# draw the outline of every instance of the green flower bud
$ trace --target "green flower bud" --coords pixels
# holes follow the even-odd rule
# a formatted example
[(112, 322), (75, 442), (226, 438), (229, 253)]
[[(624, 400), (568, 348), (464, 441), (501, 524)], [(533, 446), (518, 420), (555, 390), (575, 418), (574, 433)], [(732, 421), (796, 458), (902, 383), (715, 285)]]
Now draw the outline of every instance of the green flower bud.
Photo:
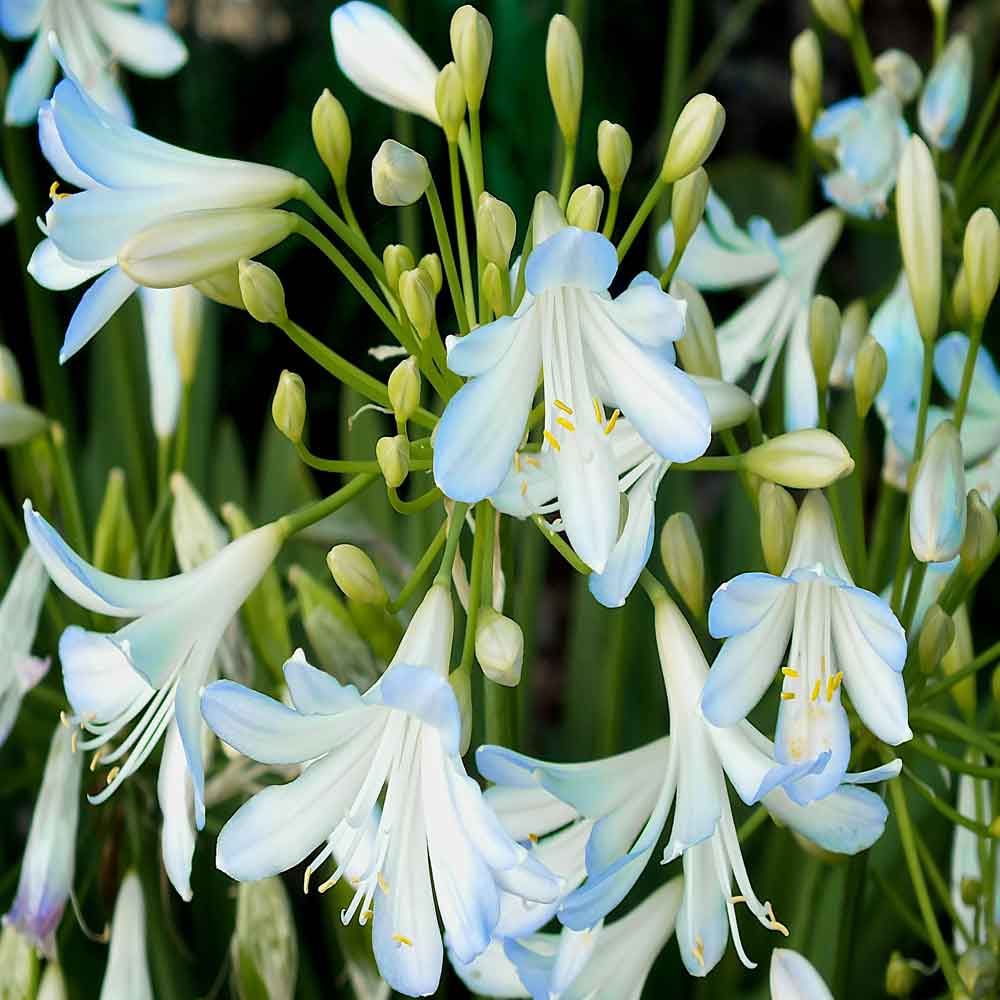
[(609, 190), (613, 192), (620, 191), (630, 168), (632, 157), (632, 143), (629, 132), (621, 125), (603, 119), (597, 129), (597, 149), (599, 166), (608, 184)]
[(599, 227), (604, 205), (604, 192), (602, 188), (596, 185), (584, 184), (574, 190), (569, 199), (566, 212), (567, 221), (571, 226), (590, 231), (596, 231)]
[(125, 473), (119, 468), (112, 468), (109, 472), (104, 495), (94, 532), (93, 563), (99, 570), (123, 577), (133, 577), (138, 569), (138, 541), (127, 498)]
[[(187, 286), (175, 289), (172, 299), (172, 325), (174, 350), (177, 357), (182, 384), (187, 387), (193, 383), (196, 373), (204, 320), (205, 294), (219, 302), (218, 295), (224, 294), (235, 299), (235, 308), (244, 309), (242, 292), (239, 285), (239, 269), (236, 265), (195, 286)], [(212, 288), (213, 294), (201, 291), (206, 287)]]
[(478, 249), (484, 260), (495, 263), (499, 268), (507, 268), (511, 252), (515, 241), (517, 222), (513, 211), (507, 204), (484, 191), (479, 197), (476, 213), (476, 225)]
[(277, 274), (264, 264), (243, 258), (239, 263), (239, 281), (244, 303), (247, 310), (253, 318), (262, 323), (281, 325), (287, 321), (288, 317), (283, 286)]
[(971, 1000), (987, 1000), (995, 995), (998, 983), (998, 959), (987, 946), (977, 945), (968, 949), (959, 959), (957, 967), (958, 974)]
[(781, 575), (787, 562), (792, 543), (797, 515), (797, 509), (794, 499), (788, 491), (772, 482), (763, 481), (758, 491), (759, 523), (760, 540), (766, 568), (768, 573), (777, 576)]
[(823, 75), (823, 65), (821, 47), (816, 33), (811, 29), (805, 29), (793, 41), (790, 52), (790, 60), (793, 77), (800, 80), (814, 110), (820, 106)]
[(567, 144), (574, 144), (578, 135), (584, 75), (582, 48), (577, 30), (570, 19), (561, 14), (556, 14), (550, 21), (546, 44), (546, 70), (550, 95), (560, 130)]
[(58, 963), (51, 962), (46, 965), (35, 1000), (69, 1000), (64, 976)]
[(473, 111), (477, 111), (480, 107), (491, 60), (493, 44), (493, 32), (488, 18), (470, 5), (465, 5), (457, 10), (453, 16), (450, 28), (450, 38), (454, 61), (458, 68), (468, 106)]
[(413, 269), (416, 265), (413, 252), (405, 244), (390, 244), (385, 247), (382, 257), (383, 265), (385, 269), (388, 286), (395, 294), (398, 290), (400, 276), (403, 272)]
[[(942, 672), (945, 677), (949, 677), (966, 665), (974, 658), (974, 653), (967, 605), (962, 604), (952, 616), (956, 631), (955, 640), (942, 659)], [(967, 720), (975, 718), (977, 697), (975, 676), (969, 676), (951, 686), (950, 695)]]
[(978, 903), (982, 892), (982, 884), (980, 879), (966, 876), (961, 879), (960, 884), (960, 892), (962, 900), (967, 906), (973, 906)]
[(896, 205), (900, 244), (906, 276), (921, 335), (925, 341), (932, 341), (938, 333), (941, 298), (942, 265), (941, 212), (938, 178), (930, 152), (921, 137), (913, 135), (907, 144), (900, 162), (896, 190)]
[(547, 239), (566, 226), (566, 220), (555, 198), (549, 192), (543, 191), (536, 195), (533, 208), (532, 219), (532, 247), (537, 247)]
[(476, 629), (475, 646), (476, 658), (486, 677), (495, 683), (509, 687), (517, 686), (521, 677), (524, 642), (522, 630), (518, 623), (487, 606), (480, 610)]
[(709, 191), (709, 178), (704, 168), (700, 167), (675, 183), (672, 190), (671, 201), (671, 217), (675, 239), (675, 256), (682, 254), (702, 219)]
[(950, 0), (928, 0), (929, 6), (934, 14), (938, 17), (945, 17), (948, 13), (950, 5)]
[(285, 888), (279, 876), (256, 881), (239, 883), (237, 891), (236, 921), (230, 949), (236, 991), (240, 1000), (291, 1000), (295, 996), (298, 968), (298, 951), (296, 927)]
[(23, 385), (19, 368), (15, 356), (6, 346), (0, 345), (0, 403), (23, 403)]
[(852, 20), (851, 11), (846, 0), (812, 0), (812, 6), (815, 13), (822, 23), (833, 32), (846, 38), (852, 33)]
[(990, 506), (985, 503), (977, 490), (973, 489), (968, 492), (966, 500), (966, 528), (960, 550), (960, 560), (963, 570), (970, 575), (979, 568), (993, 548), (998, 535), (997, 519)]
[(855, 358), (854, 373), (854, 388), (856, 411), (860, 419), (865, 419), (885, 380), (888, 368), (887, 355), (881, 344), (870, 335), (865, 335), (859, 347)]
[(672, 515), (664, 524), (660, 537), (660, 555), (669, 579), (693, 615), (701, 618), (705, 609), (705, 569), (702, 549), (695, 526), (690, 516), (683, 511)]
[(408, 439), (403, 435), (381, 437), (376, 444), (376, 458), (387, 486), (391, 488), (398, 488), (405, 480), (409, 472), (410, 462), (410, 447)]
[(691, 173), (703, 164), (712, 152), (720, 136), (725, 123), (725, 110), (714, 96), (702, 93), (691, 98), (682, 110), (673, 129), (660, 175), (661, 180), (665, 183), (672, 183)]
[(425, 338), (433, 332), (435, 321), (435, 294), (430, 280), (423, 268), (418, 267), (401, 273), (398, 284), (399, 296), (407, 316), (421, 338)]
[(415, 357), (409, 357), (398, 364), (390, 375), (387, 384), (389, 398), (396, 420), (402, 423), (408, 421), (419, 406), (421, 387), (421, 378)]
[(825, 393), (829, 385), (831, 371), (839, 344), (841, 325), (841, 316), (839, 308), (833, 300), (825, 296), (817, 295), (812, 300), (809, 318), (809, 339), (810, 355), (819, 392)]
[(279, 431), (294, 444), (301, 442), (306, 415), (306, 396), (304, 382), (298, 374), (283, 369), (273, 397), (271, 411), (274, 422)]
[(881, 84), (888, 90), (904, 105), (910, 102), (920, 90), (923, 78), (922, 70), (912, 57), (900, 49), (889, 49), (879, 55), (874, 62), (874, 71)]
[(951, 298), (951, 307), (955, 325), (962, 328), (967, 328), (971, 320), (971, 305), (967, 275), (964, 263), (959, 268), (952, 287)]
[(822, 488), (851, 473), (854, 468), (854, 462), (845, 446), (833, 433), (820, 429), (809, 429), (790, 432), (776, 437), (744, 453), (745, 467), (762, 478), (791, 488), (812, 489)]
[(847, 388), (852, 385), (855, 360), (860, 345), (867, 332), (869, 321), (869, 314), (863, 299), (856, 299), (847, 306), (843, 313), (838, 346), (830, 372), (830, 385), (840, 388)]
[(33, 1000), (38, 976), (38, 960), (34, 946), (10, 924), (6, 924), (0, 935), (0, 969), (3, 969), (3, 1000)]
[(449, 676), (449, 682), (454, 692), (459, 709), (461, 721), (460, 754), (464, 756), (468, 751), (471, 742), (472, 720), (472, 706), (471, 681), (468, 670), (454, 670)]
[(970, 218), (965, 231), (963, 247), (963, 266), (966, 276), (971, 315), (976, 322), (982, 323), (996, 294), (1000, 277), (1000, 224), (991, 208), (981, 207)]
[(435, 102), (439, 120), (449, 143), (457, 143), (460, 130), (465, 118), (467, 102), (460, 72), (456, 63), (450, 62), (443, 67), (438, 76), (435, 91)]
[(441, 292), (443, 285), (443, 276), (441, 260), (437, 253), (432, 252), (422, 256), (417, 266), (422, 270), (430, 281), (434, 295), (437, 296)]
[(715, 328), (710, 312), (700, 292), (684, 279), (675, 277), (671, 283), (670, 295), (686, 302), (685, 334), (675, 344), (684, 368), (689, 374), (721, 379), (721, 366)]
[(903, 998), (909, 997), (916, 988), (921, 979), (920, 975), (910, 962), (905, 959), (899, 951), (893, 951), (886, 969), (885, 986), (885, 991), (890, 997)]
[(936, 602), (925, 613), (918, 640), (918, 660), (921, 670), (926, 674), (932, 674), (950, 648), (955, 639), (955, 626), (952, 618)]
[(328, 89), (324, 90), (312, 109), (311, 122), (313, 139), (317, 151), (338, 188), (345, 186), (352, 145), (352, 139), (349, 121), (343, 106)]
[(340, 544), (332, 548), (327, 555), (327, 565), (333, 578), (343, 593), (349, 598), (360, 603), (381, 606), (388, 602), (388, 595), (378, 571), (370, 557), (362, 550), (356, 546), (348, 544)]
[(506, 306), (504, 299), (503, 276), (496, 264), (489, 262), (483, 270), (482, 293), (487, 303), (495, 315), (499, 316), (505, 314)]
[(371, 170), (373, 193), (379, 203), (388, 207), (398, 207), (413, 204), (423, 196), (431, 182), (431, 175), (426, 159), (420, 154), (395, 140), (387, 139), (381, 145), (372, 162)]

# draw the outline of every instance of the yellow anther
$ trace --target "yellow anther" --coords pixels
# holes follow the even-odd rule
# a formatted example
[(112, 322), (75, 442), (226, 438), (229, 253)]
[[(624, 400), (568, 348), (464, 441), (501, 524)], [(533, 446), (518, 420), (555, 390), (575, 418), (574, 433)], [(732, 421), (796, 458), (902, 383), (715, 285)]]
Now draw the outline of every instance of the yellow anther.
[(595, 416), (598, 424), (603, 426), (604, 422), (604, 414), (603, 409), (597, 397), (593, 397), (593, 401)]
[(781, 700), (794, 700), (796, 696), (795, 692), (783, 691), (781, 694)]
[(392, 934), (392, 940), (408, 947), (413, 947), (413, 941), (409, 938), (400, 934)]
[(704, 951), (704, 944), (702, 939), (699, 935), (695, 940), (695, 947), (691, 950), (702, 968), (705, 968)]
[(746, 901), (746, 897), (742, 895), (735, 895), (730, 898), (730, 903), (736, 905), (734, 904), (745, 903)]
[(828, 701), (832, 701), (833, 696), (839, 687), (842, 681), (843, 675), (843, 671), (839, 671), (828, 679), (826, 696)]
[(304, 872), (303, 879), (303, 884), (302, 888), (303, 894), (308, 894), (309, 890), (309, 885), (311, 877), (312, 871), (311, 867), (307, 867)]
[(67, 728), (71, 728), (71, 723), (68, 715), (65, 710), (61, 710), (59, 716), (61, 725)]
[(526, 480), (522, 480), (520, 488), (520, 492), (522, 496), (526, 496), (528, 492), (528, 484)]
[(826, 673), (827, 668), (826, 663), (826, 659), (825, 655), (821, 655), (820, 662), (821, 673)]
[(517, 452), (515, 452), (514, 457), (514, 465), (515, 469), (519, 474), (522, 470), (522, 467), (520, 454)]
[(541, 468), (541, 463), (537, 459), (530, 457), (525, 456), (524, 460), (525, 462), (535, 468)]
[(620, 415), (620, 410), (616, 408), (613, 412), (604, 430), (605, 435), (610, 435)]
[(810, 700), (812, 701), (816, 701), (819, 695), (820, 690), (822, 683), (822, 678), (817, 678), (817, 679), (811, 693)]
[(361, 924), (363, 925), (374, 916), (374, 911), (370, 909), (365, 909), (361, 911), (360, 920)]
[(120, 769), (117, 765), (108, 772), (106, 781), (108, 785), (112, 784), (120, 772)]
[(378, 884), (382, 892), (387, 895), (390, 890), (389, 884), (380, 871), (377, 878)]
[(61, 200), (65, 198), (70, 197), (69, 193), (61, 193), (58, 191), (59, 181), (55, 180), (50, 187), (49, 192), (50, 199), (55, 200)]
[(78, 735), (78, 731), (74, 730), (71, 735), (71, 753), (75, 754), (77, 750)]
[(573, 408), (561, 400), (557, 399), (554, 401), (554, 405), (568, 415), (572, 416), (574, 412)]
[(785, 666), (781, 668), (781, 673), (786, 676), (794, 679), (799, 677), (799, 672), (793, 668)]
[(533, 844), (537, 844), (539, 841), (539, 836), (533, 833), (529, 833), (528, 836), (529, 841)]
[(770, 922), (771, 929), (779, 931), (785, 937), (789, 937), (789, 931), (787, 927), (778, 921), (774, 913), (772, 904), (768, 901), (764, 906), (765, 915)]
[(90, 763), (89, 768), (92, 773), (95, 772), (105, 751), (105, 747), (100, 747), (94, 754)]
[(560, 426), (571, 432), (575, 432), (575, 425), (564, 417), (557, 417), (555, 422)]
[(561, 447), (558, 441), (552, 433), (548, 429), (544, 429), (543, 435), (553, 449), (560, 452)]

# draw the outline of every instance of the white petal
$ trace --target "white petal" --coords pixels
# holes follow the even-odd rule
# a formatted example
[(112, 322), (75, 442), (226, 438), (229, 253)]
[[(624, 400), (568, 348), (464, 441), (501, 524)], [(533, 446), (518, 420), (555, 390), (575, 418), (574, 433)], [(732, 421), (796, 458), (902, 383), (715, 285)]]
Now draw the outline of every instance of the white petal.
[(696, 977), (705, 977), (718, 963), (724, 954), (729, 936), (729, 927), (726, 900), (719, 885), (712, 841), (696, 844), (686, 852), (683, 859), (684, 881), (684, 898), (677, 917), (677, 941), (682, 961), (689, 974)]
[(310, 715), (334, 715), (353, 708), (360, 708), (363, 703), (357, 689), (352, 685), (343, 686), (330, 675), (310, 665), (300, 649), (284, 664), (283, 671), (287, 687), (298, 712)]
[(596, 303), (620, 329), (643, 347), (662, 348), (684, 336), (687, 305), (684, 300), (675, 298), (662, 290), (658, 280), (648, 272), (642, 272), (633, 279), (627, 290), (612, 300), (600, 300)]
[(607, 291), (618, 269), (618, 260), (614, 245), (599, 233), (582, 230), (574, 227), (565, 227), (534, 248), (526, 266), (526, 287), (531, 294), (537, 296), (543, 292), (568, 286), (598, 292)]
[(793, 950), (778, 948), (772, 952), (769, 980), (772, 1000), (833, 1000), (833, 996), (813, 966), (802, 956)]
[(176, 428), (181, 399), (181, 377), (178, 359), (174, 344), (174, 291), (143, 288), (140, 293), (146, 344), (146, 354), (150, 385), (152, 419), (155, 435), (161, 439), (169, 438)]
[(187, 59), (187, 50), (182, 40), (168, 25), (101, 3), (90, 5), (90, 13), (94, 20), (94, 26), (119, 61), (135, 72), (152, 77), (164, 77), (173, 74), (183, 66)]
[(817, 389), (809, 345), (809, 311), (801, 306), (789, 335), (784, 358), (784, 374), (785, 378), (784, 395), (785, 429), (791, 431), (816, 427), (818, 423), (818, 408)]
[(823, 493), (818, 490), (812, 490), (807, 494), (800, 507), (794, 531), (792, 545), (783, 575), (788, 576), (796, 569), (814, 570), (818, 565), (827, 574), (847, 583), (852, 580), (841, 550), (831, 508)]
[(774, 789), (763, 801), (768, 810), (777, 821), (810, 840), (825, 850), (850, 855), (856, 854), (871, 847), (882, 835), (889, 812), (880, 796), (864, 789), (843, 785), (830, 794), (805, 806), (795, 803), (782, 788)]
[(70, 359), (100, 331), (137, 288), (136, 283), (118, 267), (111, 267), (85, 292), (71, 318), (59, 355), (61, 365)]
[(467, 377), (483, 375), (496, 366), (512, 346), (521, 328), (519, 318), (505, 316), (479, 327), (463, 337), (450, 336), (447, 341), (447, 355), (448, 367), (457, 374)]
[(70, 261), (61, 254), (51, 239), (46, 238), (35, 247), (27, 267), (28, 273), (42, 286), (51, 290), (65, 290), (73, 288), (106, 270), (109, 265), (107, 261), (89, 262), (83, 263)]
[(48, 96), (56, 76), (56, 61), (49, 49), (45, 31), (38, 33), (24, 61), (12, 75), (8, 86), (5, 110), (5, 120), (8, 125), (28, 125), (32, 123), (40, 105)]
[(188, 773), (186, 759), (176, 723), (171, 723), (165, 736), (157, 784), (158, 800), (162, 816), (161, 845), (164, 867), (171, 883), (183, 900), (190, 901), (192, 897), (190, 878), (196, 836), (193, 819), (193, 789)]
[(449, 754), (457, 754), (459, 750), (461, 729), (461, 717), (454, 691), (447, 679), (431, 669), (398, 664), (385, 672), (376, 687), (365, 696), (368, 704), (379, 704), (405, 712), (433, 729)]
[(516, 966), (506, 955), (503, 941), (495, 938), (485, 951), (470, 963), (463, 963), (449, 950), (449, 958), (458, 976), (471, 992), (481, 997), (514, 998), (529, 998), (530, 994), (521, 983)]
[(146, 917), (141, 884), (137, 875), (133, 871), (122, 881), (115, 907), (111, 930), (111, 938), (106, 969), (99, 1000), (117, 1000), (122, 997), (127, 997), (131, 1000), (154, 1000), (147, 959), (146, 938)]

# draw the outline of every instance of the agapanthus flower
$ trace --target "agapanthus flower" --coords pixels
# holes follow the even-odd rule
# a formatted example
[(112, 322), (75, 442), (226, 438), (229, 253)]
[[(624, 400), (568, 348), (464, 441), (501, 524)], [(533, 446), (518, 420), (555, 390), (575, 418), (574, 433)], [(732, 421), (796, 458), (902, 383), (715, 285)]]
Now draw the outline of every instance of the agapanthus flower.
[[(986, 943), (988, 935), (988, 921), (977, 920), (977, 908), (975, 904), (966, 902), (961, 886), (966, 879), (982, 882), (983, 876), (979, 837), (966, 827), (956, 823), (952, 843), (950, 866), (950, 882), (952, 903), (965, 928), (972, 934), (978, 943)], [(959, 774), (958, 779), (957, 807), (960, 815), (988, 827), (993, 820), (992, 799), (988, 782), (968, 774)], [(994, 899), (988, 908), (994, 922), (1000, 922), (1000, 890), (994, 885)], [(954, 930), (954, 945), (957, 951), (963, 949), (967, 943), (957, 926)], [(966, 760), (974, 766), (983, 766), (984, 762), (978, 753), (968, 752)]]
[(636, 432), (662, 460), (689, 461), (701, 455), (709, 444), (711, 429), (708, 406), (699, 388), (675, 366), (672, 342), (684, 334), (684, 305), (660, 290), (657, 280), (645, 272), (614, 300), (606, 292), (619, 266), (614, 246), (600, 234), (565, 226), (536, 246), (525, 267), (527, 294), (515, 316), (505, 316), (449, 343), (448, 367), (470, 379), (448, 403), (436, 432), (433, 472), (438, 486), (452, 499), (473, 502), (494, 494), (502, 484), (521, 441), (542, 370), (545, 408), (542, 453), (551, 451), (560, 510), (566, 533), (581, 559), (597, 572), (603, 572), (619, 534), (619, 484), (610, 436), (619, 415), (628, 418)]
[(907, 650), (905, 632), (885, 600), (855, 585), (840, 549), (830, 507), (821, 491), (811, 491), (800, 508), (788, 560), (781, 576), (758, 572), (742, 574), (722, 585), (715, 593), (709, 611), (710, 634), (726, 640), (714, 662), (701, 699), (701, 711), (712, 725), (731, 726), (744, 719), (761, 699), (781, 666), (782, 686), (775, 743), (777, 760), (787, 764), (814, 759), (820, 753), (831, 756), (826, 768), (787, 787), (790, 795), (801, 804), (828, 794), (844, 780), (851, 750), (850, 729), (840, 690), (845, 688), (862, 721), (874, 735), (893, 746), (911, 739), (902, 670)]
[(973, 67), (972, 47), (968, 35), (958, 34), (950, 40), (929, 74), (918, 105), (918, 114), (921, 132), (934, 147), (944, 150), (951, 149), (966, 118), (970, 101)]
[(129, 872), (120, 886), (112, 920), (108, 958), (99, 1000), (154, 1000), (148, 965), (146, 942), (146, 916), (141, 883), (135, 872)]
[(815, 968), (809, 961), (796, 951), (782, 948), (772, 952), (769, 976), (770, 993), (772, 1000), (833, 1000), (832, 994)]
[[(97, 277), (81, 299), (71, 319), (59, 357), (63, 363), (91, 339), (138, 287), (134, 264), (131, 277), (122, 267), (123, 258), (139, 234), (154, 234), (170, 222), (181, 219), (184, 232), (171, 236), (192, 260), (192, 272), (182, 281), (165, 280), (166, 285), (196, 283), (244, 256), (254, 256), (287, 235), (286, 213), (266, 212), (294, 197), (300, 182), (288, 171), (268, 166), (207, 156), (161, 142), (119, 121), (100, 108), (75, 78), (67, 77), (39, 110), (40, 147), (62, 180), (83, 190), (66, 196), (55, 192), (43, 226), (47, 238), (37, 245), (28, 270), (42, 286), (62, 291)], [(198, 245), (201, 240), (231, 243), (232, 259), (220, 260), (213, 242), (213, 253), (199, 256)], [(153, 273), (144, 284), (160, 284)]]
[(71, 892), (75, 868), (76, 839), (81, 771), (81, 755), (75, 752), (74, 736), (68, 727), (57, 725), (52, 737), (41, 785), (36, 802), (22, 862), (17, 892), (11, 908), (2, 920), (5, 925), (10, 924), (33, 943), (38, 950), (49, 958), (55, 958), (55, 934)]
[[(243, 805), (224, 827), (217, 844), (217, 866), (240, 881), (270, 877), (298, 864), (323, 845), (306, 869), (306, 881), (336, 850), (338, 865), (321, 890), (335, 883), (350, 866), (358, 849), (365, 849), (370, 860), (355, 882), (355, 896), (341, 919), (373, 920), (374, 955), (383, 977), (396, 991), (415, 996), (433, 995), (439, 985), (443, 956), (435, 899), (453, 952), (468, 963), (488, 947), (500, 917), (501, 895), (505, 890), (545, 904), (558, 896), (559, 882), (506, 834), (484, 801), (476, 783), (466, 775), (460, 756), (461, 716), (448, 676), (453, 628), (453, 609), (448, 589), (434, 584), (416, 612), (385, 674), (363, 695), (309, 665), (299, 653), (285, 664), (285, 676), (294, 709), (226, 680), (208, 686), (201, 702), (205, 719), (224, 742), (256, 760), (273, 764), (310, 763), (294, 781), (265, 789)], [(374, 850), (364, 847), (375, 825)]]
[[(786, 430), (816, 427), (818, 416), (817, 390), (808, 345), (809, 310), (818, 277), (842, 231), (843, 217), (835, 210), (824, 211), (787, 236), (778, 238), (768, 220), (758, 217), (751, 219), (745, 231), (737, 226), (729, 209), (713, 191), (707, 201), (705, 215), (684, 252), (676, 274), (701, 290), (720, 291), (763, 283), (762, 287), (716, 330), (723, 379), (732, 383), (742, 378), (753, 365), (762, 362), (751, 394), (759, 406), (764, 400), (781, 353), (784, 349), (784, 398)], [(665, 265), (674, 252), (673, 229), (669, 223), (658, 234), (658, 254)]]
[(34, 38), (25, 60), (12, 76), (6, 98), (5, 119), (8, 124), (27, 125), (33, 122), (40, 105), (50, 95), (57, 73), (57, 61), (49, 46), (49, 33), (58, 35), (64, 47), (64, 58), (69, 70), (84, 83), (97, 102), (119, 120), (131, 120), (131, 110), (112, 69), (112, 63), (120, 63), (144, 77), (167, 77), (180, 69), (187, 60), (187, 51), (182, 39), (160, 18), (152, 18), (126, 9), (129, 4), (114, 0), (8, 0), (0, 6), (0, 33), (12, 40)]
[(150, 403), (153, 429), (157, 438), (162, 441), (170, 438), (176, 429), (181, 399), (181, 373), (174, 341), (174, 317), (178, 296), (188, 295), (189, 289), (161, 289), (141, 288), (140, 295), (150, 388)]

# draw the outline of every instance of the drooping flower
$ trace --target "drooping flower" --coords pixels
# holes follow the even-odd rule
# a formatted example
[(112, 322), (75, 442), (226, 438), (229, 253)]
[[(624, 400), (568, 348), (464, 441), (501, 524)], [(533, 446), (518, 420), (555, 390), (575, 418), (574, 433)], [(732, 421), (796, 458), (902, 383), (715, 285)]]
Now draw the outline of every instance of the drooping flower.
[(798, 514), (791, 550), (782, 577), (763, 573), (743, 573), (716, 590), (709, 611), (710, 634), (726, 640), (713, 665), (701, 699), (701, 711), (712, 725), (730, 726), (745, 718), (769, 687), (792, 641), (782, 672), (782, 688), (775, 743), (777, 760), (789, 764), (827, 753), (831, 758), (825, 769), (788, 786), (789, 795), (802, 804), (830, 793), (844, 779), (851, 749), (849, 723), (840, 697), (843, 686), (862, 720), (871, 732), (891, 746), (910, 740), (905, 689), (901, 674), (906, 656), (906, 635), (886, 601), (854, 584), (841, 552), (829, 504), (820, 491), (808, 493)]
[(164, 143), (118, 121), (99, 107), (71, 75), (57, 86), (52, 98), (39, 109), (40, 144), (45, 155), (62, 180), (83, 190), (67, 196), (55, 194), (45, 219), (46, 238), (35, 248), (28, 270), (43, 287), (62, 291), (97, 277), (80, 301), (68, 327), (59, 358), (63, 363), (89, 341), (137, 288), (137, 265), (131, 265), (132, 277), (121, 266), (137, 236), (181, 218), (191, 260), (203, 266), (197, 254), (199, 240), (223, 242), (228, 233), (234, 250), (230, 260), (218, 260), (215, 245), (202, 274), (192, 273), (176, 284), (196, 283), (244, 256), (253, 256), (284, 237), (285, 212), (266, 212), (295, 196), (299, 182), (293, 174), (279, 168), (207, 156)]
[[(675, 366), (672, 342), (684, 333), (684, 305), (661, 291), (653, 275), (643, 273), (615, 300), (605, 293), (619, 266), (613, 244), (597, 233), (564, 226), (535, 247), (526, 265), (527, 296), (515, 315), (501, 318), (451, 342), (447, 361), (454, 372), (471, 378), (448, 403), (436, 432), (433, 469), (437, 483), (450, 498), (471, 502), (491, 495), (501, 486), (523, 437), (540, 369), (543, 373), (545, 410), (542, 453), (551, 451), (561, 515), (567, 535), (582, 560), (601, 573), (619, 535), (619, 482), (609, 434), (621, 413), (640, 436), (662, 459), (685, 462), (701, 455), (708, 446), (711, 430), (707, 403), (697, 386)], [(616, 407), (609, 418), (605, 405)]]
[[(950, 878), (952, 903), (965, 928), (974, 934), (978, 943), (985, 943), (988, 935), (988, 920), (977, 920), (977, 905), (966, 902), (963, 892), (963, 882), (967, 880), (982, 881), (982, 872), (979, 837), (966, 827), (956, 824), (952, 842), (950, 866)], [(960, 815), (988, 827), (993, 820), (992, 801), (987, 781), (962, 773), (958, 778), (957, 807)], [(994, 922), (1000, 921), (1000, 891), (994, 885), (994, 898), (988, 908)], [(954, 927), (955, 950), (961, 950), (967, 944), (959, 929)], [(970, 764), (982, 766), (984, 761), (978, 753), (970, 752), (966, 757)]]
[(43, 678), (49, 667), (49, 659), (39, 659), (30, 655), (35, 638), (48, 580), (44, 567), (34, 550), (29, 547), (25, 550), (11, 579), (0, 605), (0, 634), (3, 638), (0, 648), (0, 747), (4, 744), (16, 720), (23, 697)]
[(181, 399), (181, 373), (174, 341), (174, 317), (178, 296), (188, 295), (188, 289), (160, 289), (142, 288), (140, 292), (150, 389), (150, 403), (153, 427), (156, 437), (162, 441), (170, 438), (176, 429)]
[(972, 48), (968, 35), (958, 34), (950, 40), (929, 74), (917, 108), (921, 132), (934, 147), (944, 150), (951, 149), (966, 118), (970, 101), (973, 66)]
[(50, 48), (49, 37), (51, 32), (59, 37), (68, 69), (85, 84), (96, 101), (110, 114), (123, 121), (131, 121), (131, 110), (111, 66), (116, 62), (143, 76), (166, 77), (180, 69), (187, 60), (187, 50), (179, 36), (160, 18), (145, 17), (143, 12), (131, 12), (114, 0), (15, 0), (0, 5), (0, 32), (11, 40), (34, 39), (24, 62), (12, 75), (6, 98), (5, 117), (6, 124), (25, 125), (33, 123), (39, 107), (51, 92), (57, 73), (57, 61)]
[[(767, 394), (772, 375), (783, 348), (787, 348), (784, 361), (785, 429), (792, 430), (817, 426), (818, 403), (808, 340), (809, 310), (818, 276), (841, 233), (844, 218), (835, 210), (824, 211), (787, 236), (778, 238), (767, 219), (751, 218), (746, 232), (737, 226), (726, 204), (712, 191), (706, 205), (705, 216), (687, 247), (676, 274), (701, 290), (720, 291), (765, 282), (731, 317), (718, 327), (716, 332), (723, 379), (735, 383), (755, 364), (762, 362), (752, 393), (759, 406)], [(658, 234), (658, 253), (664, 264), (670, 260), (674, 249), (673, 230), (669, 223)]]
[(53, 735), (22, 861), (17, 893), (11, 908), (3, 919), (4, 925), (10, 924), (31, 941), (40, 952), (51, 958), (55, 958), (55, 934), (71, 891), (75, 867), (76, 838), (81, 770), (81, 756), (75, 752), (73, 735), (68, 727), (57, 725)]
[[(300, 863), (320, 845), (325, 845), (307, 867), (305, 880), (337, 850), (339, 865), (320, 890), (338, 881), (375, 825), (374, 853), (356, 881), (354, 899), (342, 916), (346, 923), (359, 911), (362, 924), (374, 916), (374, 952), (381, 973), (395, 990), (420, 997), (436, 992), (444, 954), (435, 911), (435, 899), (452, 949), (465, 962), (485, 951), (499, 920), (501, 893), (506, 890), (543, 904), (557, 897), (560, 883), (504, 832), (463, 767), (460, 755), (461, 719), (457, 701), (447, 678), (453, 630), (453, 610), (448, 589), (435, 584), (417, 610), (387, 671), (364, 696), (306, 663), (299, 653), (284, 666), (294, 710), (232, 682), (220, 681), (208, 687), (201, 701), (204, 718), (222, 740), (264, 764), (312, 762), (290, 783), (265, 789), (245, 804), (226, 824), (217, 843), (217, 866), (240, 881), (269, 877)], [(385, 787), (385, 800), (379, 812), (377, 800)]]
[(146, 941), (146, 917), (141, 882), (133, 870), (127, 874), (120, 886), (112, 920), (109, 954), (99, 1000), (117, 1000), (127, 997), (131, 1000), (154, 1000), (148, 965)]
[(778, 948), (772, 952), (769, 976), (770, 993), (772, 1000), (833, 1000), (833, 996), (814, 966), (799, 953), (791, 949)]

